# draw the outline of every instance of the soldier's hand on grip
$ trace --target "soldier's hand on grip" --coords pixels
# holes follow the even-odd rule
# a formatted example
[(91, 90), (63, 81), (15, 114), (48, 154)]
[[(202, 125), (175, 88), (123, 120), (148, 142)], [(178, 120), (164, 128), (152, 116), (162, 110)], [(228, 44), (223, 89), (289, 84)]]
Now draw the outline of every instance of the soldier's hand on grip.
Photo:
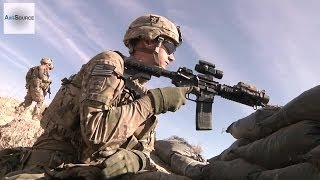
[[(132, 173), (138, 172), (140, 169), (144, 168), (145, 160), (141, 158), (141, 157), (145, 156), (143, 154), (137, 151), (132, 151), (124, 149), (121, 149), (121, 150), (111, 156), (103, 162), (103, 166), (105, 167), (102, 171), (102, 176), (107, 179), (117, 177), (123, 174)], [(139, 163), (141, 162), (142, 164)]]
[(149, 90), (149, 97), (151, 98), (153, 102), (152, 102), (154, 110), (154, 114), (157, 114), (164, 113), (168, 111), (174, 112), (179, 109), (182, 105), (185, 105), (186, 101), (186, 94), (190, 92), (192, 89), (192, 87), (166, 87), (164, 88), (160, 88)]

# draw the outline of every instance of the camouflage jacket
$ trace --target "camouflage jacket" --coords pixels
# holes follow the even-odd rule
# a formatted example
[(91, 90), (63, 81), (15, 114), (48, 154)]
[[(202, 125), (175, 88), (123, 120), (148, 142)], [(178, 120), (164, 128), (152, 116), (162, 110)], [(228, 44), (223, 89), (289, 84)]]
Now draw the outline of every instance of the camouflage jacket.
[(34, 69), (30, 75), (30, 80), (27, 80), (26, 88), (29, 88), (30, 86), (35, 87), (39, 87), (43, 89), (43, 90), (47, 90), (50, 85), (51, 82), (49, 73), (49, 69), (44, 65), (40, 65), (32, 68)]
[[(77, 160), (82, 163), (97, 164), (101, 163), (105, 158), (101, 158), (101, 154), (110, 155), (116, 152), (120, 148), (132, 149), (139, 150), (147, 154), (153, 149), (154, 143), (154, 131), (157, 121), (156, 117), (153, 114), (153, 110), (149, 97), (145, 95), (147, 91), (137, 80), (133, 81), (125, 80), (124, 67), (124, 60), (120, 55), (112, 51), (107, 51), (99, 54), (92, 58), (88, 63), (84, 64), (79, 72), (68, 79), (64, 80), (60, 89), (45, 112), (41, 124), (44, 129), (44, 134), (40, 136), (32, 148), (37, 149), (48, 149), (62, 152), (63, 154), (78, 155)], [(135, 98), (132, 94), (139, 94), (142, 98)]]

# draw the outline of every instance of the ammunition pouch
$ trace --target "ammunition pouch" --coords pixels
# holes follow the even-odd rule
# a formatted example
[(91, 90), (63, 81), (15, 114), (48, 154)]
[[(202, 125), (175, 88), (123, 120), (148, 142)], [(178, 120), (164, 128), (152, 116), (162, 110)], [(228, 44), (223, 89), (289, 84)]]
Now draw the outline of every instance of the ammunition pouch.
[(66, 139), (74, 139), (76, 137), (77, 133), (77, 132), (70, 129), (65, 128), (61, 125), (58, 124), (51, 121), (48, 121), (47, 126), (46, 124), (46, 129), (50, 130), (50, 133), (55, 133), (61, 137), (65, 138)]
[(30, 151), (27, 156), (24, 165), (24, 167), (35, 166), (40, 166), (52, 168), (57, 168), (62, 165), (65, 164), (78, 162), (77, 161), (76, 155), (63, 153), (59, 151), (48, 150), (44, 149), (34, 149)]

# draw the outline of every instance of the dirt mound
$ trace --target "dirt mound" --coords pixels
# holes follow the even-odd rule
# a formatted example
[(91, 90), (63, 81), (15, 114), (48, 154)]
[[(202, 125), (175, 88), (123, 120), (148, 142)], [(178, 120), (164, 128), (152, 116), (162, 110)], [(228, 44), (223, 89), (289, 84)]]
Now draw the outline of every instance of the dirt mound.
[(41, 134), (43, 130), (40, 126), (40, 122), (37, 120), (33, 120), (31, 114), (33, 105), (27, 110), (21, 114), (15, 114), (15, 107), (19, 105), (21, 102), (13, 98), (7, 97), (0, 97), (0, 149), (5, 148), (19, 147), (20, 146), (28, 147), (32, 146), (37, 137)]
[(31, 120), (32, 118), (32, 114), (31, 116), (32, 110), (32, 106), (27, 110), (23, 114), (19, 115), (15, 113), (15, 107), (19, 105), (21, 102), (13, 98), (7, 97), (0, 97), (0, 126), (4, 125), (10, 122), (15, 119), (22, 119)]

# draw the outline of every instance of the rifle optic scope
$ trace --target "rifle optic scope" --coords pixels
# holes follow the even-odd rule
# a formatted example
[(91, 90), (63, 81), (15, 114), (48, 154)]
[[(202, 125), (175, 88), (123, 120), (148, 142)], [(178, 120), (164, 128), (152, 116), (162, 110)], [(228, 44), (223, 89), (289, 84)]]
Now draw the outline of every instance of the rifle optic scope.
[(209, 62), (203, 60), (199, 60), (199, 62), (200, 63), (196, 64), (195, 69), (197, 72), (204, 74), (211, 75), (216, 78), (218, 79), (222, 79), (223, 75), (223, 71), (215, 69), (215, 64), (213, 64)]

